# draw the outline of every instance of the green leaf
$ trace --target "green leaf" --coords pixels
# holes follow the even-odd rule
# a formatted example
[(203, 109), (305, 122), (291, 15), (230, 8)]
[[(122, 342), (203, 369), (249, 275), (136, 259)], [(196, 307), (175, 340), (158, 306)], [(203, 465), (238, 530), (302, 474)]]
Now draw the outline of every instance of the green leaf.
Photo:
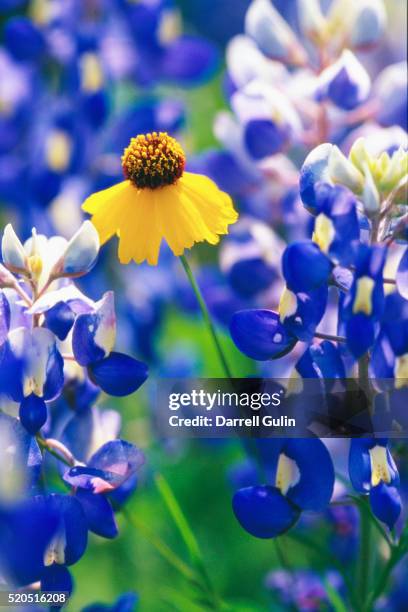
[(174, 494), (166, 480), (162, 475), (157, 475), (155, 478), (156, 485), (161, 496), (166, 506), (176, 525), (192, 559), (196, 561), (202, 562), (202, 555), (196, 539), (192, 530), (189, 525), (187, 520)]
[(207, 605), (203, 605), (199, 603), (195, 603), (191, 598), (185, 595), (174, 589), (168, 587), (162, 590), (164, 597), (164, 602), (168, 604), (169, 610), (177, 612), (206, 612), (212, 608)]
[(335, 612), (347, 612), (348, 609), (342, 599), (338, 593), (330, 583), (326, 579), (324, 583), (326, 591), (329, 601), (333, 607)]
[(127, 509), (126, 509), (121, 512), (131, 526), (139, 531), (156, 550), (168, 563), (188, 580), (194, 583), (196, 580), (195, 572), (181, 559), (174, 552), (169, 546), (146, 525)]

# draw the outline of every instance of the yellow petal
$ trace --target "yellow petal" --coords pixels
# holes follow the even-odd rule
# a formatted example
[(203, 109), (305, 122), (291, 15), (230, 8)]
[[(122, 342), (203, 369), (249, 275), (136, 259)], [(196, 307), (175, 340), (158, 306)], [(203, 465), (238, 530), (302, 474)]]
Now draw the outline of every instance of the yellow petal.
[(124, 181), (119, 184), (90, 196), (83, 205), (83, 209), (93, 215), (92, 220), (100, 236), (101, 244), (116, 234), (119, 238), (118, 256), (121, 263), (126, 264), (133, 260), (138, 264), (146, 260), (152, 265), (157, 265), (162, 238), (166, 241), (174, 254), (178, 256), (197, 242), (207, 241), (212, 244), (217, 244), (220, 235), (228, 233), (228, 226), (236, 221), (238, 216), (228, 195), (218, 189), (215, 183), (206, 177), (189, 173), (186, 173), (174, 184), (154, 189), (138, 189), (129, 181)]
[(153, 190), (140, 190), (138, 197), (134, 204), (123, 219), (120, 228), (120, 232), (119, 249), (118, 253), (120, 262), (125, 264), (129, 263), (132, 259), (137, 263), (142, 263), (146, 258), (151, 265), (157, 265), (158, 258), (160, 247), (161, 237), (156, 218), (156, 210), (157, 204), (155, 195)]
[(140, 192), (128, 181), (124, 181), (108, 189), (96, 193), (89, 197), (82, 206), (83, 210), (92, 214), (92, 222), (95, 226), (99, 234), (101, 245), (117, 234), (123, 218), (126, 218), (129, 210), (133, 208)]

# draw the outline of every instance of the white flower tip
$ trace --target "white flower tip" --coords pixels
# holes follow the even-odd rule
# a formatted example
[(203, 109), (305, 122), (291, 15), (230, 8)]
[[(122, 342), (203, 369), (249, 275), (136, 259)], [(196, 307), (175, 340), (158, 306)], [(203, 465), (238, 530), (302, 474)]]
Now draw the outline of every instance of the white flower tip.
[(92, 268), (96, 261), (100, 247), (100, 242), (98, 233), (94, 225), (88, 220), (83, 222), (80, 228), (68, 243), (64, 254), (61, 261), (57, 263), (58, 269), (54, 270), (54, 275), (76, 277), (84, 275)]
[(23, 246), (15, 232), (11, 224), (7, 224), (4, 230), (1, 247), (2, 253), (2, 258), (5, 266), (11, 271), (19, 273), (23, 273), (26, 271), (27, 257)]

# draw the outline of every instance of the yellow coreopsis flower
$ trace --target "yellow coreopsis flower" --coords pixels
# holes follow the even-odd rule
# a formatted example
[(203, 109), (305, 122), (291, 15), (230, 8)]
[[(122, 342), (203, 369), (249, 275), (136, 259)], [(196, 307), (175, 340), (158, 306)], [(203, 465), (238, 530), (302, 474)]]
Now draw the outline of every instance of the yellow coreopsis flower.
[(152, 265), (157, 265), (161, 242), (165, 240), (174, 254), (178, 256), (198, 242), (206, 241), (215, 245), (219, 240), (219, 236), (228, 233), (228, 226), (236, 221), (238, 217), (230, 197), (222, 191), (206, 176), (185, 172), (185, 154), (177, 141), (166, 133), (153, 133), (134, 137), (124, 152), (121, 162), (126, 180), (112, 187), (93, 194), (83, 203), (83, 209), (92, 215), (92, 221), (99, 233), (101, 245), (117, 234), (119, 240), (118, 256), (121, 263), (127, 264), (133, 259), (137, 264), (146, 261)]

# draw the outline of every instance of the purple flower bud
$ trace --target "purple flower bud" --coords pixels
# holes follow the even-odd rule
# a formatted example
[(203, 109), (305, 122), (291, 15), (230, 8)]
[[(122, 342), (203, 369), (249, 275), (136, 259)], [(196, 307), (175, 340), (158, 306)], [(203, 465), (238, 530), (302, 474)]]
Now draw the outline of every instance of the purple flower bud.
[(348, 50), (344, 50), (341, 56), (335, 63), (324, 70), (320, 75), (317, 92), (317, 99), (320, 100), (327, 98), (338, 107), (346, 111), (351, 110), (366, 101), (370, 92), (371, 82), (369, 75), (363, 66), (352, 52)]
[(269, 57), (292, 64), (299, 65), (305, 64), (306, 59), (306, 55), (302, 46), (297, 42), (295, 34), (273, 5), (269, 0), (254, 0), (251, 4), (247, 12), (245, 22), (245, 27), (246, 33), (254, 39), (263, 53)]
[(363, 49), (369, 47), (378, 43), (382, 36), (386, 25), (386, 12), (383, 0), (360, 0), (356, 5), (357, 13), (350, 32), (350, 42), (352, 47), (356, 49)]

